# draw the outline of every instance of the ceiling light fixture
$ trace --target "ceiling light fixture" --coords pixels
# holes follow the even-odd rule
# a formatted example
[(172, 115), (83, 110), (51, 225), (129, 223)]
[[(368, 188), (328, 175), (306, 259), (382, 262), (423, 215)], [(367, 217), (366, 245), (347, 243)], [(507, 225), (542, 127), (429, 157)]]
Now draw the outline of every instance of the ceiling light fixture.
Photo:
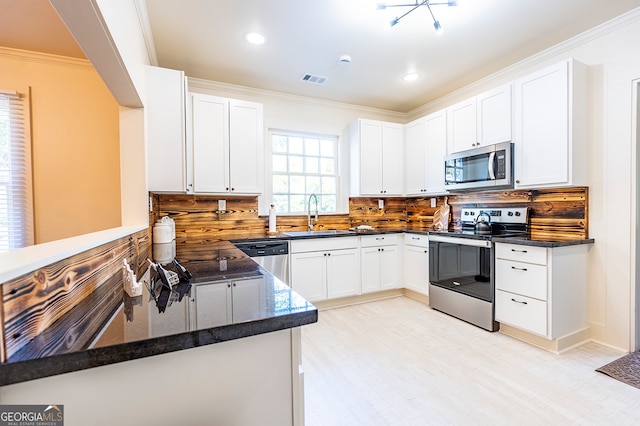
[(256, 45), (260, 45), (265, 43), (266, 42), (266, 38), (261, 34), (256, 32), (250, 32), (245, 35), (245, 39), (250, 43)]
[(410, 7), (412, 8), (400, 16), (395, 18), (389, 22), (389, 26), (392, 27), (396, 25), (399, 21), (412, 12), (422, 6), (426, 6), (434, 22), (434, 27), (437, 33), (442, 33), (442, 27), (439, 21), (435, 17), (432, 11), (431, 6), (438, 6), (442, 5), (451, 6), (457, 6), (457, 1), (434, 2), (430, 0), (417, 0), (413, 3), (407, 4), (397, 4), (377, 3), (377, 10), (384, 10), (388, 8), (395, 7)]
[(410, 82), (418, 80), (420, 78), (420, 74), (416, 73), (408, 73), (403, 76), (403, 81), (408, 82)]

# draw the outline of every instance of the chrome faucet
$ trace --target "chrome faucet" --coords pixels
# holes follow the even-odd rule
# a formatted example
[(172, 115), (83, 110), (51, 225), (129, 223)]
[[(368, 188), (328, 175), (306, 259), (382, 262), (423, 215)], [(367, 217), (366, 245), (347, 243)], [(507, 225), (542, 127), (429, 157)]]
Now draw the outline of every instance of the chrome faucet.
[(311, 199), (314, 198), (315, 200), (315, 221), (317, 224), (318, 220), (318, 199), (316, 195), (316, 194), (311, 193), (309, 197), (308, 202), (307, 218), (308, 220), (308, 229), (309, 231), (313, 230), (313, 225), (311, 222)]

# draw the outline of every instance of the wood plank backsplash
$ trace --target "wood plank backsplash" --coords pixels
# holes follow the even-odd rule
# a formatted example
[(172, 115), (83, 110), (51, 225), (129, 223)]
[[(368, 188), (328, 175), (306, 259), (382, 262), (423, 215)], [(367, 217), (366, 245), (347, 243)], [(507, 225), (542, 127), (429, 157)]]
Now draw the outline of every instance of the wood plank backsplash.
[(39, 339), (27, 349), (41, 356), (89, 344), (122, 301), (123, 288), (121, 278), (123, 259), (127, 260), (138, 276), (142, 276), (148, 265), (146, 260), (150, 253), (150, 232), (146, 230), (91, 249), (21, 276), (2, 284), (3, 319), (5, 351), (5, 360), (17, 355), (29, 343)]
[[(217, 242), (232, 239), (260, 237), (267, 234), (268, 222), (266, 217), (258, 215), (258, 197), (226, 197), (183, 195), (156, 195), (159, 217), (168, 215), (175, 220), (176, 226), (178, 256), (190, 254), (200, 246), (205, 250)], [(561, 239), (588, 238), (588, 187), (575, 187), (571, 188), (536, 190), (514, 190), (450, 195), (446, 198), (451, 206), (451, 228), (460, 227), (460, 212), (463, 207), (530, 207), (530, 231), (534, 236)], [(378, 230), (407, 230), (428, 231), (432, 225), (434, 212), (444, 203), (445, 196), (437, 196), (436, 207), (431, 207), (431, 197), (400, 197), (384, 198), (384, 208), (378, 208), (379, 197), (359, 197), (349, 198), (349, 214), (322, 215), (314, 225), (314, 229), (346, 229), (366, 224)], [(279, 232), (307, 229), (307, 215), (294, 216), (278, 216), (277, 227)], [(223, 212), (217, 210), (219, 199), (227, 200), (227, 209)]]

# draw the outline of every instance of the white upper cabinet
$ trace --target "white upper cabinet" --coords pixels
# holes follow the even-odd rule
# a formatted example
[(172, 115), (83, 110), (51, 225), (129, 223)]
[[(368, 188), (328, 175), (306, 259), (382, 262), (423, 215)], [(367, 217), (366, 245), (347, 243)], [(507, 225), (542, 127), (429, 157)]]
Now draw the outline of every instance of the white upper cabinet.
[(426, 116), (425, 119), (425, 128), (427, 145), (426, 150), (426, 182), (425, 195), (446, 193), (444, 180), (445, 174), (444, 163), (447, 147), (447, 111), (443, 110)]
[(444, 180), (444, 158), (447, 148), (447, 133), (446, 110), (442, 110), (407, 124), (405, 128), (405, 186), (407, 195), (428, 195), (445, 193)]
[(587, 111), (587, 66), (574, 60), (567, 60), (517, 80), (515, 84), (515, 188), (587, 185), (586, 119)]
[(149, 66), (145, 66), (146, 99), (145, 103), (147, 155), (147, 174), (148, 190), (155, 192), (186, 192), (186, 175), (184, 166), (186, 161), (185, 144), (185, 79), (184, 72), (175, 70)]
[(405, 127), (405, 186), (407, 195), (422, 195), (426, 192), (427, 158), (427, 148), (425, 117), (424, 117), (409, 123)]
[(454, 105), (447, 109), (447, 118), (448, 128), (447, 137), (448, 153), (458, 152), (492, 144), (511, 141), (512, 137), (512, 100), (511, 85), (509, 84), (492, 90)]
[(221, 194), (257, 195), (262, 193), (263, 159), (263, 109), (262, 104), (240, 101), (196, 93), (189, 93), (187, 137), (187, 192)]
[(360, 119), (350, 125), (348, 130), (351, 150), (351, 196), (392, 195), (402, 195), (404, 191), (404, 126), (400, 124), (372, 120)]

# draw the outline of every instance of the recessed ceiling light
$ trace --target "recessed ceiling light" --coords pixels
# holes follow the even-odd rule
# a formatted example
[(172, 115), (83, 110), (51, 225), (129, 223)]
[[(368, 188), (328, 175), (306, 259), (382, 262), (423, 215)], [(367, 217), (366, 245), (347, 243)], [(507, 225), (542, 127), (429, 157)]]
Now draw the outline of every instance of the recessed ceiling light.
[(409, 82), (414, 81), (420, 78), (420, 74), (416, 73), (408, 73), (403, 76), (403, 80)]
[(256, 45), (260, 45), (265, 43), (266, 42), (266, 38), (262, 34), (255, 32), (250, 32), (245, 35), (245, 39), (250, 43)]

